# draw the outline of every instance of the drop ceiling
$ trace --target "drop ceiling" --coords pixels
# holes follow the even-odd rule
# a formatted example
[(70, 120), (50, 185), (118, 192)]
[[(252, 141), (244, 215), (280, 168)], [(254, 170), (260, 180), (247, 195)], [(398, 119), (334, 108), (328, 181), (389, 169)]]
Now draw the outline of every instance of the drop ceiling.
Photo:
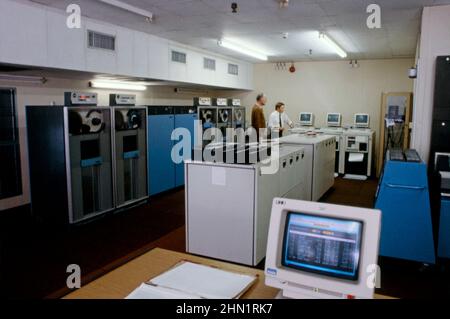
[[(349, 54), (348, 59), (369, 59), (413, 57), (415, 54), (421, 19), (421, 13), (424, 6), (450, 4), (449, 0), (290, 0), (288, 8), (279, 8), (278, 0), (120, 0), (125, 3), (150, 11), (154, 14), (154, 23), (148, 23), (142, 17), (105, 4), (97, 0), (29, 0), (64, 10), (71, 3), (79, 4), (84, 16), (155, 35), (189, 45), (254, 62), (254, 60), (217, 46), (218, 39), (226, 37), (267, 54), (272, 61), (334, 60), (339, 58), (318, 39), (317, 32), (323, 31), (336, 41)], [(382, 29), (369, 29), (366, 25), (368, 14), (365, 9), (372, 3), (378, 3), (381, 7)], [(231, 13), (231, 2), (237, 2), (239, 6), (239, 13)], [(286, 31), (289, 35), (287, 39), (282, 38)]]

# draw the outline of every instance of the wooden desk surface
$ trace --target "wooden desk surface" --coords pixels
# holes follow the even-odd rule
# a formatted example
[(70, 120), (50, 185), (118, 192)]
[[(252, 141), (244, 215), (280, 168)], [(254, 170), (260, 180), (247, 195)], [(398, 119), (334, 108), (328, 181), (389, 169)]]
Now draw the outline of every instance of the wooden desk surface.
[(214, 260), (156, 248), (101, 277), (64, 297), (66, 299), (123, 299), (143, 283), (161, 274), (181, 261), (185, 260), (217, 267), (221, 269), (239, 272), (258, 276), (257, 282), (242, 296), (246, 299), (272, 299), (277, 295), (278, 290), (264, 285), (264, 271)]
[[(149, 252), (127, 263), (64, 297), (64, 299), (123, 299), (143, 283), (163, 273), (181, 261), (189, 261), (217, 267), (221, 269), (254, 275), (258, 277), (257, 282), (244, 294), (242, 298), (247, 299), (274, 299), (280, 290), (265, 286), (264, 282), (265, 278), (264, 272), (260, 270), (191, 255), (155, 248)], [(375, 299), (390, 299), (392, 298), (380, 295), (375, 295)]]

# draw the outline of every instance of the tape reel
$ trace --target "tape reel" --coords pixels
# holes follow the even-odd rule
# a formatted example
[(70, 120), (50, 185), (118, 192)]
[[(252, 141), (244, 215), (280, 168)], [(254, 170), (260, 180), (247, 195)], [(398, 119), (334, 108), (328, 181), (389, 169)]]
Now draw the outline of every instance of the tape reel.
[(92, 110), (87, 113), (86, 118), (85, 125), (89, 126), (89, 132), (92, 133), (98, 133), (102, 131), (104, 129), (105, 125), (102, 112), (97, 110)]
[(228, 110), (219, 110), (219, 119), (221, 123), (228, 123), (229, 119), (229, 114)]
[(243, 118), (244, 114), (243, 116), (243, 111), (241, 110), (235, 110), (235, 111), (234, 115), (235, 114), (234, 118), (235, 116), (235, 121), (238, 122), (242, 122)]
[(142, 121), (140, 112), (136, 110), (131, 110), (127, 112), (128, 128), (131, 129), (139, 129)]
[(115, 126), (117, 130), (132, 130), (139, 129), (141, 126), (142, 122), (142, 118), (141, 114), (139, 110), (116, 110), (115, 113)]
[(105, 127), (104, 119), (103, 114), (100, 110), (78, 111), (73, 110), (69, 112), (69, 133), (73, 135), (88, 134), (100, 133)]
[(211, 123), (213, 118), (213, 115), (211, 110), (202, 110), (202, 120), (203, 118), (204, 122)]

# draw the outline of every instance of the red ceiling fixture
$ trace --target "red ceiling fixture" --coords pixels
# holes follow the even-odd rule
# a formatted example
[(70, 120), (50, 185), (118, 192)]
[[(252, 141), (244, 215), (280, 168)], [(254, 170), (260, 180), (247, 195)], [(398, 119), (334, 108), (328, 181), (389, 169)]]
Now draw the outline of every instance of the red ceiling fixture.
[(296, 68), (293, 62), (291, 66), (289, 69), (290, 73), (295, 73), (296, 72)]

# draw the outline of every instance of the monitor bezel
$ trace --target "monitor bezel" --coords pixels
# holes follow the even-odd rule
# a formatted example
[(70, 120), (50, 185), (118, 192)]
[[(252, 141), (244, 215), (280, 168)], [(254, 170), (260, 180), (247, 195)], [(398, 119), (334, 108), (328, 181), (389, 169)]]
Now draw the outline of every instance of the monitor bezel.
[[(314, 114), (311, 112), (301, 112), (299, 116), (299, 121), (301, 125), (303, 125), (312, 126), (313, 124), (314, 118)], [(310, 116), (310, 120), (308, 121), (302, 121), (302, 115), (308, 115)]]
[[(332, 127), (338, 127), (342, 125), (342, 114), (338, 113), (327, 113), (327, 126)], [(339, 118), (337, 122), (333, 122), (329, 121), (329, 117), (333, 115), (336, 116), (336, 114)]]
[[(281, 266), (287, 270), (291, 271), (293, 270), (300, 271), (306, 273), (318, 275), (324, 278), (336, 278), (344, 280), (350, 283), (355, 283), (359, 282), (360, 275), (359, 277), (361, 262), (364, 236), (365, 228), (365, 224), (363, 220), (356, 219), (352, 219), (322, 215), (312, 214), (303, 212), (293, 211), (287, 210), (285, 214), (285, 224), (283, 230), (282, 248), (281, 257)], [(286, 256), (286, 250), (288, 231), (289, 223), (291, 215), (300, 215), (318, 218), (323, 218), (352, 222), (358, 222), (361, 226), (361, 230), (359, 238), (359, 250), (358, 259), (354, 275), (350, 276), (340, 274), (332, 273), (328, 273), (324, 271), (309, 269), (305, 267), (289, 265), (285, 264)]]
[[(370, 115), (366, 113), (358, 113), (354, 115), (354, 125), (357, 127), (364, 127), (368, 128), (370, 125)], [(365, 116), (367, 117), (367, 121), (363, 124), (357, 122), (357, 117), (359, 117), (360, 116)]]

